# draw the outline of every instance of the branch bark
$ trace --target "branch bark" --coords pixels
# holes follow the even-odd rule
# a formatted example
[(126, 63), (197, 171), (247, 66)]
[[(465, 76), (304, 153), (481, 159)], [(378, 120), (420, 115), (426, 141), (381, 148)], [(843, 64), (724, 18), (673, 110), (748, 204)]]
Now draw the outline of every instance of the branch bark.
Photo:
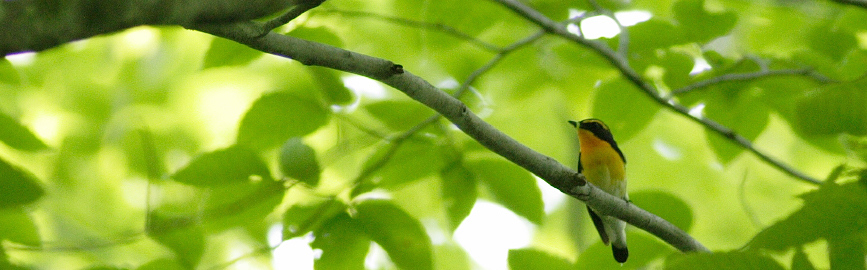
[(302, 6), (309, 1), (295, 0), (254, 0), (246, 1), (224, 0), (18, 0), (14, 1), (0, 1), (0, 23), (3, 29), (0, 33), (0, 55), (29, 51), (40, 51), (73, 41), (113, 32), (140, 25), (186, 25), (206, 23), (221, 23), (246, 21), (276, 13), (293, 6), (300, 1)]

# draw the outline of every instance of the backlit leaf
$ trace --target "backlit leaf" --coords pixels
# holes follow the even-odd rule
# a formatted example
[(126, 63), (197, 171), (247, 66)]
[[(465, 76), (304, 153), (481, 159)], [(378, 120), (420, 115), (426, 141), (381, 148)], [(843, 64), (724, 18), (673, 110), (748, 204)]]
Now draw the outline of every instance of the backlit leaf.
[(487, 159), (466, 163), (467, 168), (474, 174), (475, 178), (480, 180), (494, 196), (495, 201), (518, 215), (523, 217), (532, 222), (540, 225), (544, 216), (543, 204), (541, 196), (541, 192), (535, 180), (530, 173), (515, 164), (502, 160), (495, 160)]
[(279, 163), (281, 172), (286, 176), (299, 180), (311, 186), (316, 186), (319, 181), (321, 170), (314, 150), (310, 147), (304, 144), (300, 137), (293, 137), (286, 141), (280, 149)]
[(238, 146), (228, 148), (204, 154), (194, 159), (186, 166), (173, 175), (174, 180), (187, 184), (199, 186), (215, 186), (249, 181), (252, 176), (258, 176), (265, 180), (271, 180), (269, 169), (256, 153), (251, 150)]
[(428, 270), (433, 269), (432, 252), (432, 245), (430, 239), (419, 221), (395, 205), (385, 200), (366, 200), (355, 206), (356, 213), (353, 217), (353, 223), (358, 224), (367, 235), (381, 246), (397, 266), (404, 269), (411, 269)]
[(288, 92), (273, 92), (264, 95), (254, 102), (241, 121), (237, 138), (238, 144), (251, 146), (256, 149), (266, 149), (280, 145), (289, 138), (302, 136), (311, 133), (327, 123), (330, 112), (319, 103), (300, 97)]

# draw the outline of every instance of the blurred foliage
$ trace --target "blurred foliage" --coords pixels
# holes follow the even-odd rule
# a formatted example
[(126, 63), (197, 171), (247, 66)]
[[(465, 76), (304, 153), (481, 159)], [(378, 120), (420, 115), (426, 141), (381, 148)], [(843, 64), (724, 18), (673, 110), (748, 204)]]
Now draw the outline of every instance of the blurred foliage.
[[(479, 199), (496, 203), (526, 223), (528, 242), (516, 247), (489, 242), (485, 250), (497, 254), (500, 266), (518, 269), (864, 269), (867, 204), (867, 83), (867, 10), (821, 1), (656, 0), (650, 1), (522, 1), (555, 20), (613, 15), (625, 22), (629, 13), (647, 15), (621, 28), (629, 33), (601, 39), (610, 46), (628, 45), (623, 55), (632, 68), (672, 103), (689, 107), (693, 115), (712, 119), (754, 142), (754, 147), (816, 178), (832, 175), (819, 187), (795, 181), (717, 133), (708, 131), (657, 103), (592, 50), (548, 34), (508, 53), (472, 82), (460, 98), (487, 122), (535, 150), (571, 166), (577, 162), (577, 137), (565, 121), (594, 117), (607, 121), (627, 158), (631, 202), (684, 229), (716, 254), (683, 254), (642, 230), (628, 229), (630, 261), (619, 266), (596, 235), (582, 205), (546, 186), (526, 171), (483, 148), (426, 107), (375, 81), (262, 53), (234, 42), (175, 27), (142, 27), (76, 42), (42, 52), (7, 56), (0, 67), (0, 269), (268, 269), (278, 267), (280, 243), (300, 240), (310, 255), (300, 259), (318, 269), (483, 269), (489, 260), (453, 237), (475, 216), (486, 219), (474, 206)], [(391, 60), (451, 94), (504, 48), (540, 30), (494, 1), (372, 1), (334, 0), (306, 13), (277, 32)], [(489, 218), (484, 230), (498, 232), (507, 226)], [(568, 23), (587, 29), (601, 26), (574, 19)], [(503, 240), (523, 236), (503, 233)]]

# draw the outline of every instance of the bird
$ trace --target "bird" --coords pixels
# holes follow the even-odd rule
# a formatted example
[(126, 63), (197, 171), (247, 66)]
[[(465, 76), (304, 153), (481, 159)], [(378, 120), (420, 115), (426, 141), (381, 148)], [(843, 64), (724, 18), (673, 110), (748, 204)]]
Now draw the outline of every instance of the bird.
[[(580, 147), (578, 167), (578, 172), (583, 174), (589, 183), (616, 197), (629, 201), (627, 191), (627, 181), (625, 173), (626, 159), (616, 142), (608, 126), (598, 119), (591, 118), (577, 122), (569, 120), (568, 122), (577, 129)], [(588, 206), (587, 210), (604, 244), (611, 245), (614, 259), (621, 264), (627, 261), (628, 253), (625, 231), (626, 223), (614, 217), (608, 216), (601, 216)]]

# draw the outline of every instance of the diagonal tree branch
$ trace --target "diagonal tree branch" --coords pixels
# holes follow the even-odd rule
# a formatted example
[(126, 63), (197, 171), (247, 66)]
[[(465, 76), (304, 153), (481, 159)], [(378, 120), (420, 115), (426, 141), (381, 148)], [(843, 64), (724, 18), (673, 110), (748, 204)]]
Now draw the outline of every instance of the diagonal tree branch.
[(264, 52), (293, 59), (307, 65), (317, 65), (365, 76), (380, 81), (401, 91), (410, 97), (435, 110), (456, 125), (465, 133), (489, 149), (533, 173), (564, 193), (581, 200), (603, 214), (617, 217), (657, 236), (682, 251), (708, 251), (705, 247), (686, 233), (666, 221), (623, 200), (610, 195), (586, 182), (580, 174), (549, 157), (534, 151), (496, 129), (469, 110), (465, 104), (390, 61), (365, 55), (318, 43), (304, 40), (271, 32), (263, 36), (254, 35), (257, 31), (251, 31), (249, 24), (230, 24), (219, 26), (209, 26), (200, 30), (194, 26), (190, 28), (233, 40)]
[(752, 142), (728, 128), (710, 119), (691, 115), (688, 108), (673, 102), (661, 96), (656, 88), (629, 65), (627, 60), (602, 42), (586, 39), (568, 32), (565, 26), (554, 21), (537, 11), (515, 0), (495, 0), (524, 18), (536, 24), (550, 33), (585, 46), (595, 51), (611, 63), (624, 76), (657, 103), (701, 125), (710, 130), (719, 134), (746, 149), (768, 164), (799, 180), (812, 184), (819, 185), (821, 181), (795, 169), (775, 158), (768, 155), (754, 147)]
[(674, 96), (701, 89), (718, 84), (726, 82), (745, 81), (775, 76), (808, 76), (817, 82), (824, 83), (832, 82), (832, 80), (828, 78), (816, 73), (811, 69), (785, 69), (783, 70), (766, 70), (754, 72), (727, 74), (701, 81), (671, 91), (670, 96)]

